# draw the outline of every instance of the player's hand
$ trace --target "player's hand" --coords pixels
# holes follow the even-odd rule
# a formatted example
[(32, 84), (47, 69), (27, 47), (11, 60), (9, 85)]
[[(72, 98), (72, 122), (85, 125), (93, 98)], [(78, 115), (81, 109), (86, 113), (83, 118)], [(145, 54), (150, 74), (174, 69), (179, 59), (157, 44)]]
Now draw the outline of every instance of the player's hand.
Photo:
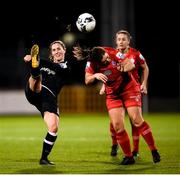
[(117, 63), (117, 70), (120, 70), (118, 71), (123, 72), (124, 68), (121, 63)]
[(121, 62), (119, 66), (117, 66), (117, 69), (122, 72), (127, 72), (133, 70), (135, 68), (134, 59), (131, 59), (127, 58)]
[(147, 87), (143, 82), (140, 87), (140, 90), (142, 94), (147, 94)]
[(101, 73), (95, 73), (94, 76), (96, 79), (102, 81), (104, 83), (106, 83), (108, 79), (109, 78), (105, 75)]
[(104, 95), (105, 93), (105, 84), (103, 84), (99, 92), (100, 95)]
[(27, 55), (24, 57), (24, 61), (27, 62), (31, 61), (32, 57), (31, 59), (31, 55)]

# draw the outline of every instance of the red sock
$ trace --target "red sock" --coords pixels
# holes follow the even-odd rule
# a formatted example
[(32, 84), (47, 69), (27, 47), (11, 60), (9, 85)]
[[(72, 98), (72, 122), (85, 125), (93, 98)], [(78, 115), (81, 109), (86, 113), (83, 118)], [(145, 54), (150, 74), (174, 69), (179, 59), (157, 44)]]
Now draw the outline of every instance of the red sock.
[(154, 140), (150, 126), (144, 121), (140, 127), (137, 128), (139, 128), (139, 132), (143, 137), (148, 145), (150, 149), (151, 150), (155, 150), (156, 148), (154, 141)]
[(139, 138), (140, 134), (139, 133), (139, 129), (133, 125), (132, 126), (132, 131), (133, 145), (133, 151), (138, 152), (139, 152)]
[(118, 143), (116, 137), (116, 131), (115, 131), (113, 126), (111, 122), (110, 123), (110, 132), (112, 140), (112, 145), (118, 145)]
[(124, 131), (117, 133), (116, 132), (116, 137), (118, 142), (122, 149), (124, 154), (125, 154), (125, 156), (131, 157), (132, 156), (130, 144), (130, 140), (128, 135), (125, 129)]

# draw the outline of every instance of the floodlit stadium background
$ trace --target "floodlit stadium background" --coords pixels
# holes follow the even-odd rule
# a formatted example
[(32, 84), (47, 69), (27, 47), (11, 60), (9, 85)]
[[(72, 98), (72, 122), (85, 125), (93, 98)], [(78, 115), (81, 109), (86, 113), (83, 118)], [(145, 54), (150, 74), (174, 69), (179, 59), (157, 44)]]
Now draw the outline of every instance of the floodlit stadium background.
[[(132, 45), (141, 51), (146, 59), (150, 69), (149, 86), (149, 93), (144, 102), (144, 110), (148, 112), (180, 112), (180, 60), (178, 52), (179, 44), (179, 27), (177, 18), (179, 10), (177, 5), (178, 1), (170, 2), (163, 2), (163, 5), (154, 0), (149, 0), (145, 1), (141, 0), (97, 0), (96, 2), (79, 0), (75, 1), (55, 1), (43, 2), (26, 1), (19, 3), (17, 2), (15, 6), (4, 3), (1, 7), (5, 12), (0, 12), (1, 29), (0, 36), (1, 40), (0, 45), (0, 113), (22, 113), (37, 112), (26, 100), (23, 91), (27, 77), (27, 71), (22, 59), (25, 54), (29, 53), (29, 50), (33, 43), (38, 43), (41, 48), (41, 57), (47, 57), (47, 50), (50, 42), (57, 39), (61, 39), (67, 44), (68, 50), (68, 56), (73, 66), (73, 75), (70, 86), (64, 88), (61, 95), (61, 102), (62, 110), (72, 112), (84, 112), (105, 111), (104, 96), (98, 96), (98, 91), (99, 85), (95, 85), (90, 87), (85, 87), (84, 82), (84, 73), (85, 61), (80, 62), (76, 62), (72, 56), (71, 49), (74, 44), (79, 43), (88, 47), (99, 45), (114, 46), (113, 39), (115, 33), (120, 29), (127, 29), (132, 35)], [(97, 23), (96, 29), (91, 33), (87, 34), (83, 34), (78, 31), (75, 25), (75, 22), (79, 14), (86, 12), (93, 14), (96, 19)]]

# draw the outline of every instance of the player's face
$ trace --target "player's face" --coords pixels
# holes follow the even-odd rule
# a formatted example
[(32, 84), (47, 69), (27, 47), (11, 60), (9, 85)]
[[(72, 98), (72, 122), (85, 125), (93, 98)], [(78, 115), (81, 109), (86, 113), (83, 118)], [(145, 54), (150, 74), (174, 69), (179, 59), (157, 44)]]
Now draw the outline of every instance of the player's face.
[(54, 64), (55, 63), (59, 63), (63, 61), (64, 61), (65, 56), (65, 52), (66, 52), (63, 48), (59, 43), (54, 43), (51, 48), (51, 52)]
[(122, 33), (118, 34), (116, 36), (116, 42), (117, 48), (118, 50), (123, 52), (125, 49), (129, 47), (130, 41), (127, 35)]
[(109, 54), (105, 52), (105, 53), (102, 58), (101, 62), (104, 64), (108, 64), (111, 60)]

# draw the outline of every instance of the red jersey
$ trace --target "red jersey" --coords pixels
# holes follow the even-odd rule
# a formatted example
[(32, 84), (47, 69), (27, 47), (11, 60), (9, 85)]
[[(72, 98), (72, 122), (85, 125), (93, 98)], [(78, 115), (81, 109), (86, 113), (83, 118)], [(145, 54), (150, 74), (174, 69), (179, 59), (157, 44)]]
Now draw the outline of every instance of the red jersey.
[(112, 48), (106, 47), (104, 47), (104, 48), (111, 58), (111, 61), (107, 64), (100, 63), (93, 61), (88, 61), (86, 65), (85, 72), (93, 74), (96, 73), (102, 73), (108, 77), (108, 80), (105, 85), (106, 89), (106, 93), (107, 95), (115, 93), (119, 93), (120, 91), (124, 91), (126, 90), (133, 85), (136, 84), (128, 73), (122, 72), (121, 73), (118, 69), (117, 71), (117, 64), (120, 60), (121, 61), (117, 56), (118, 52), (118, 50)]
[(137, 50), (133, 48), (130, 47), (128, 51), (126, 53), (122, 53), (117, 51), (116, 58), (117, 56), (120, 60), (124, 61), (123, 60), (126, 58), (132, 59), (133, 63), (134, 61), (135, 67), (131, 72), (133, 76), (138, 83), (140, 82), (139, 71), (139, 69), (140, 65), (145, 64), (145, 59), (141, 53)]

